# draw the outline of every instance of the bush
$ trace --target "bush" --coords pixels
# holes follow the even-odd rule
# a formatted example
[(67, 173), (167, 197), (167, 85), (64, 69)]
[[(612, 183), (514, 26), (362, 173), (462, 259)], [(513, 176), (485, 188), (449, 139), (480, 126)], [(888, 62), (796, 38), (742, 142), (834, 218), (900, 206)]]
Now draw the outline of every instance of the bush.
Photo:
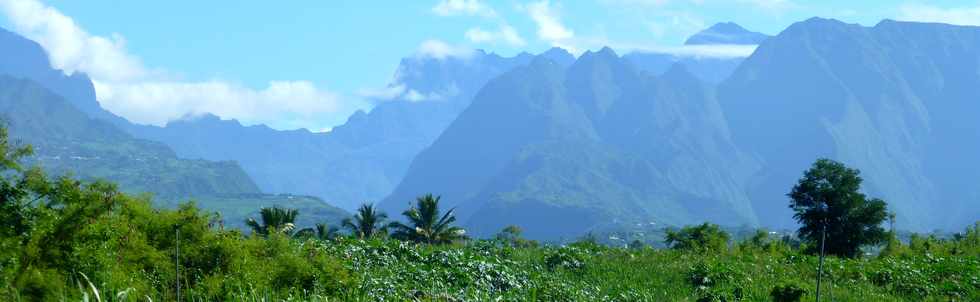
[(582, 251), (578, 248), (569, 246), (570, 247), (563, 247), (548, 254), (545, 258), (545, 263), (548, 269), (553, 271), (559, 268), (573, 270), (583, 269), (585, 265), (585, 258)]
[(776, 302), (795, 302), (800, 301), (802, 297), (806, 292), (802, 287), (797, 284), (793, 283), (783, 283), (774, 287), (770, 293), (772, 300)]
[(691, 250), (699, 252), (715, 252), (727, 250), (729, 235), (716, 224), (705, 223), (701, 225), (684, 227), (680, 231), (668, 230), (666, 236), (665, 243), (673, 249), (684, 250)]

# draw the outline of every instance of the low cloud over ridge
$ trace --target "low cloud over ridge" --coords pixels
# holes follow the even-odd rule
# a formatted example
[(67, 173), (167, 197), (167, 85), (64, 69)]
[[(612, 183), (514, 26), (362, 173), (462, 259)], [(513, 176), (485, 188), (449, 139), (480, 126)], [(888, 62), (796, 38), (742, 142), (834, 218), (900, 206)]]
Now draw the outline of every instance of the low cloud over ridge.
[(286, 129), (302, 128), (317, 129), (326, 127), (325, 115), (338, 116), (354, 109), (354, 104), (347, 104), (335, 93), (317, 87), (309, 81), (272, 81), (263, 89), (254, 89), (219, 79), (207, 81), (185, 81), (168, 76), (166, 72), (148, 68), (134, 55), (127, 52), (124, 38), (115, 34), (108, 38), (90, 34), (68, 17), (56, 9), (35, 0), (0, 0), (0, 12), (7, 17), (15, 32), (39, 43), (48, 52), (52, 66), (69, 74), (78, 71), (84, 72), (92, 78), (98, 99), (104, 108), (137, 123), (158, 125), (187, 116), (211, 113), (226, 118), (238, 119), (247, 124), (265, 123), (275, 128)]

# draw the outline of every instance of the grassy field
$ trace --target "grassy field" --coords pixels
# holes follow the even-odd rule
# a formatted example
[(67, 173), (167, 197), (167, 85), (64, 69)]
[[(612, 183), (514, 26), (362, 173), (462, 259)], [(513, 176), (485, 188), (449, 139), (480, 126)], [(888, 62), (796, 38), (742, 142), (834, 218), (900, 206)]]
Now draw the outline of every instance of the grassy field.
[[(566, 246), (514, 247), (502, 241), (474, 241), (464, 244), (432, 246), (389, 240), (357, 240), (343, 237), (328, 241), (292, 239), (280, 236), (242, 239), (222, 244), (240, 245), (239, 259), (230, 261), (225, 272), (200, 275), (189, 265), (183, 274), (183, 296), (190, 301), (240, 300), (245, 301), (620, 301), (770, 301), (775, 288), (801, 291), (803, 301), (814, 301), (817, 258), (779, 247), (762, 248), (737, 246), (725, 251), (699, 253), (687, 251), (640, 248), (611, 248), (584, 241)], [(825, 298), (835, 301), (978, 301), (980, 294), (980, 261), (976, 255), (934, 256), (929, 252), (907, 250), (902, 256), (858, 259), (826, 258), (823, 294)], [(99, 282), (77, 289), (68, 286), (62, 299), (73, 300), (86, 293), (94, 297), (93, 288), (101, 289), (102, 301), (164, 301), (173, 299), (174, 284), (164, 281), (169, 287), (139, 290), (135, 283)], [(93, 278), (105, 279), (99, 271)]]

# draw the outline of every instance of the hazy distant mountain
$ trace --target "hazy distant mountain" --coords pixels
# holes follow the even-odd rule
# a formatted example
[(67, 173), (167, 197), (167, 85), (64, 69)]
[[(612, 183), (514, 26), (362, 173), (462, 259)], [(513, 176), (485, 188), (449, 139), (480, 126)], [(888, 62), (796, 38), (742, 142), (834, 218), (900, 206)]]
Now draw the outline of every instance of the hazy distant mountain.
[(759, 216), (776, 225), (789, 226), (791, 219), (784, 194), (816, 157), (832, 157), (861, 170), (867, 193), (888, 200), (891, 210), (897, 211), (899, 227), (924, 232), (935, 228), (958, 229), (980, 218), (980, 187), (973, 183), (980, 175), (980, 91), (980, 28), (949, 25), (884, 21), (871, 28), (824, 19), (814, 18), (793, 25), (761, 45), (720, 88), (720, 96), (736, 142), (747, 151), (760, 158), (765, 166), (752, 180), (749, 192)]
[[(278, 205), (305, 209), (301, 219), (335, 224), (348, 214), (315, 198), (302, 196), (261, 194), (258, 187), (236, 162), (224, 160), (215, 161), (184, 159), (162, 143), (135, 138), (124, 130), (139, 127), (103, 109), (96, 100), (91, 80), (81, 72), (67, 76), (60, 70), (52, 69), (45, 51), (37, 43), (0, 29), (0, 107), (0, 119), (9, 129), (12, 137), (34, 147), (36, 155), (30, 159), (30, 164), (39, 164), (49, 173), (55, 175), (71, 174), (75, 177), (88, 180), (102, 178), (118, 183), (123, 191), (136, 193), (149, 192), (156, 194), (155, 202), (168, 205), (193, 199), (204, 209), (221, 211), (224, 219), (231, 225), (238, 225), (248, 214), (241, 211), (254, 211), (263, 206)], [(239, 211), (225, 211), (234, 207), (240, 207)]]
[[(627, 54), (623, 57), (639, 69), (655, 75), (660, 75), (664, 73), (676, 64), (684, 65), (688, 71), (703, 81), (710, 83), (719, 83), (732, 74), (744, 58), (738, 57), (723, 57), (701, 56), (690, 54), (683, 55), (667, 53), (638, 51)], [(734, 23), (719, 23), (688, 38), (684, 45), (726, 47), (721, 45), (757, 45), (770, 36), (763, 34), (749, 31)]]
[(415, 196), (430, 192), (442, 195), (447, 207), (458, 207), (464, 223), (477, 235), (491, 234), (509, 224), (521, 225), (533, 238), (554, 238), (580, 235), (588, 231), (619, 225), (658, 223), (681, 224), (710, 220), (736, 225), (757, 223), (739, 179), (753, 168), (753, 163), (740, 155), (729, 139), (725, 123), (711, 89), (679, 67), (656, 79), (639, 73), (607, 47), (597, 53), (587, 52), (566, 69), (544, 57), (491, 81), (478, 93), (473, 102), (430, 147), (417, 156), (401, 184), (381, 205), (390, 212), (401, 212)]
[(316, 196), (350, 210), (365, 202), (372, 202), (383, 198), (399, 182), (413, 157), (432, 142), (470, 101), (474, 93), (489, 79), (518, 65), (526, 64), (532, 58), (528, 53), (509, 58), (477, 51), (470, 56), (439, 58), (416, 56), (402, 59), (389, 88), (399, 93), (390, 99), (378, 100), (378, 105), (368, 112), (359, 111), (353, 114), (345, 124), (335, 127), (330, 133), (312, 133), (306, 130), (278, 131), (261, 125), (245, 127), (233, 120), (223, 120), (211, 115), (189, 118), (169, 123), (166, 127), (138, 126), (129, 128), (136, 136), (166, 143), (182, 157), (238, 161), (263, 191), (296, 193)]
[(685, 45), (706, 45), (719, 44), (742, 45), (758, 45), (770, 36), (760, 33), (750, 31), (733, 22), (725, 22), (723, 23), (718, 23), (690, 37), (685, 41)]
[(29, 80), (0, 76), (0, 116), (10, 131), (11, 137), (34, 147), (37, 155), (30, 158), (31, 162), (39, 164), (48, 172), (55, 175), (70, 173), (82, 179), (104, 178), (119, 183), (122, 189), (129, 192), (152, 192), (163, 198), (184, 198), (197, 195), (259, 193), (258, 188), (234, 162), (217, 162), (178, 159), (175, 154), (162, 144), (133, 138), (107, 122), (90, 118), (85, 114), (77, 110), (60, 96), (53, 93)]

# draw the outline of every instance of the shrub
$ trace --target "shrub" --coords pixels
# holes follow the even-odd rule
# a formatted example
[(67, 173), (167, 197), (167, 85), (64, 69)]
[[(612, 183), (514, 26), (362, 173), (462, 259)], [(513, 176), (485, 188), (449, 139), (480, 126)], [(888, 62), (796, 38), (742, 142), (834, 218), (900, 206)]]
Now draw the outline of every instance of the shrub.
[(795, 302), (800, 301), (802, 297), (806, 292), (804, 289), (797, 284), (793, 283), (783, 283), (774, 287), (770, 293), (772, 300), (776, 302)]
[(729, 239), (729, 235), (716, 224), (705, 223), (700, 225), (684, 227), (680, 231), (668, 230), (666, 236), (665, 243), (673, 249), (684, 250), (692, 250), (700, 252), (716, 251), (721, 251), (726, 250)]
[(548, 254), (545, 258), (545, 263), (549, 270), (553, 271), (558, 268), (575, 270), (584, 268), (585, 264), (585, 258), (582, 251), (578, 248), (569, 246), (570, 247), (563, 247), (555, 251)]

